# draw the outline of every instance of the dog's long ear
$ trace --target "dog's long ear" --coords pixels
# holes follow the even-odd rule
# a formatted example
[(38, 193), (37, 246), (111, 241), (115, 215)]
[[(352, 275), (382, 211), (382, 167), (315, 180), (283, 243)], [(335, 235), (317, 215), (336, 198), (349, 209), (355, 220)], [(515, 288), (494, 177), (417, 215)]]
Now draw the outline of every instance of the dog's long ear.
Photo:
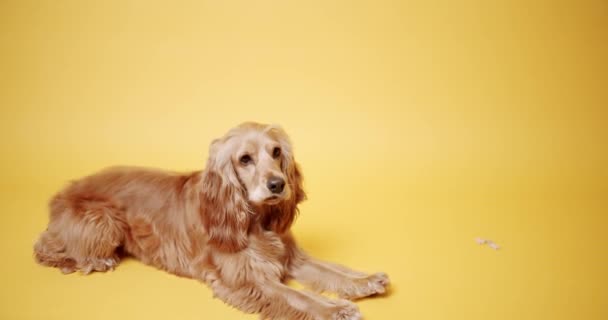
[(203, 224), (209, 238), (208, 244), (214, 246), (220, 250), (228, 252), (236, 252), (246, 248), (248, 241), (247, 235), (251, 217), (251, 211), (245, 196), (245, 191), (240, 182), (229, 154), (222, 150), (222, 141), (216, 140), (211, 145), (209, 158), (203, 176), (201, 195), (201, 212)]
[(285, 200), (281, 205), (271, 208), (271, 217), (268, 224), (271, 229), (280, 234), (288, 230), (297, 216), (298, 212), (298, 204), (307, 198), (303, 188), (303, 178), (298, 164), (296, 163), (291, 143), (286, 133), (279, 126), (270, 126), (268, 130), (270, 134), (274, 136), (279, 142), (281, 146), (281, 168), (287, 180), (291, 191), (290, 198)]

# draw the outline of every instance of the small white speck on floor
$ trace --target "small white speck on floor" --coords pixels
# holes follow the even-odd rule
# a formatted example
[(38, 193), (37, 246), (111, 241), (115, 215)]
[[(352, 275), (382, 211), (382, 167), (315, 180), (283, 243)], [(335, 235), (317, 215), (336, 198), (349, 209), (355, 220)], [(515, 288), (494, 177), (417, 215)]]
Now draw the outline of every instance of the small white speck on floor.
[(501, 247), (497, 244), (491, 241), (488, 241), (488, 246), (495, 250), (501, 249), (499, 248)]
[(475, 238), (476, 243), (480, 245), (486, 244), (487, 240), (480, 238)]
[(479, 238), (475, 238), (475, 242), (480, 245), (484, 245), (486, 244), (491, 248), (495, 250), (499, 250), (501, 247), (497, 244), (491, 240), (489, 240), (481, 238), (477, 237)]

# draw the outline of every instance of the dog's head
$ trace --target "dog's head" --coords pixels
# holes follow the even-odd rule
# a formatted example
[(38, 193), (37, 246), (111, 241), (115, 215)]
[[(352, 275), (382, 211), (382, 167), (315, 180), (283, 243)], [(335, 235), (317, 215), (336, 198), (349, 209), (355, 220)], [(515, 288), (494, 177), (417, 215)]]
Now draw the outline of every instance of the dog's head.
[(297, 213), (297, 204), (305, 198), (300, 171), (295, 161), (291, 144), (285, 132), (278, 126), (253, 123), (244, 123), (231, 130), (223, 137), (212, 142), (207, 166), (203, 175), (203, 220), (210, 237), (210, 242), (231, 251), (240, 249), (246, 245), (246, 233), (254, 214), (263, 214), (263, 217), (258, 217), (265, 227), (279, 233), (283, 233), (289, 228)]

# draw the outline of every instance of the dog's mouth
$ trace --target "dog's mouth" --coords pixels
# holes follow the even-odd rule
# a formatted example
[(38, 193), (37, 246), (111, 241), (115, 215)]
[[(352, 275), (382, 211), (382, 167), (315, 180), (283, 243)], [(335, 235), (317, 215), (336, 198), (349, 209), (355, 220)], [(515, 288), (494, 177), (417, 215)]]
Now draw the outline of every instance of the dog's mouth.
[(280, 197), (276, 195), (272, 195), (272, 196), (265, 198), (264, 201), (265, 204), (269, 204), (271, 205), (278, 204), (281, 200), (281, 198)]

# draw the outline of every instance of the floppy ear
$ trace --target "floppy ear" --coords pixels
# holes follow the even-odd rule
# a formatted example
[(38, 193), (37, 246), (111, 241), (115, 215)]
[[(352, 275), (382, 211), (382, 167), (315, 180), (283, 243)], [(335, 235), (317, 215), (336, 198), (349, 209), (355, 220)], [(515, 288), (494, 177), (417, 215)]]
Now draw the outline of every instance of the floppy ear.
[(248, 234), (251, 212), (245, 197), (245, 191), (241, 185), (231, 160), (229, 156), (218, 155), (218, 145), (222, 142), (214, 141), (206, 168), (203, 174), (201, 197), (201, 212), (203, 224), (209, 238), (207, 243), (223, 251), (236, 252), (246, 248), (248, 241)]
[(285, 200), (282, 204), (271, 208), (270, 220), (268, 222), (269, 227), (274, 231), (280, 234), (288, 230), (297, 216), (299, 212), (297, 205), (307, 198), (303, 188), (303, 178), (298, 164), (296, 163), (291, 144), (285, 132), (280, 127), (271, 127), (269, 131), (274, 132), (280, 143), (282, 152), (281, 167), (283, 173), (287, 179), (291, 192), (290, 198)]

